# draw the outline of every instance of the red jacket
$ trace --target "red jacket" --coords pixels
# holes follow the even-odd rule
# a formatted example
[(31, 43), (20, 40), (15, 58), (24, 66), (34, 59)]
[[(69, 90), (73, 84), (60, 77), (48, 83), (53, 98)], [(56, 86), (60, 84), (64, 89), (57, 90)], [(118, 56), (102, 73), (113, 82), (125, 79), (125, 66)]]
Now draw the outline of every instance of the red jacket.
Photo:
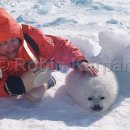
[(4, 90), (4, 85), (5, 81), (9, 76), (14, 75), (20, 76), (25, 73), (29, 69), (27, 64), (25, 63), (31, 61), (33, 61), (32, 60), (25, 49), (23, 45), (24, 40), (23, 33), (26, 33), (35, 41), (39, 48), (39, 55), (37, 55), (29, 44), (28, 45), (32, 53), (38, 58), (40, 58), (40, 61), (44, 62), (48, 60), (52, 59), (59, 63), (70, 66), (72, 62), (77, 61), (86, 60), (86, 59), (80, 51), (80, 50), (72, 45), (71, 42), (65, 39), (59, 37), (48, 35), (42, 34), (44, 33), (35, 28), (28, 25), (24, 25), (20, 26), (14, 19), (5, 9), (1, 8), (0, 9), (0, 44), (2, 41), (6, 41), (6, 39), (13, 37), (18, 37), (21, 39), (22, 43), (20, 47), (17, 55), (15, 59), (12, 60), (2, 56), (0, 56), (0, 67), (2, 70), (2, 78), (0, 81), (0, 96), (7, 96), (7, 95)]

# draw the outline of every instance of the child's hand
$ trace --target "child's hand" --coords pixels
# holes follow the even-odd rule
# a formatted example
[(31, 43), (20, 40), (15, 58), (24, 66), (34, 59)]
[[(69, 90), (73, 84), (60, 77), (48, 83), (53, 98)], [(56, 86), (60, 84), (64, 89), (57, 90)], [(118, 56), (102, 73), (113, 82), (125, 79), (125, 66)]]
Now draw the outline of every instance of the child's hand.
[(77, 66), (79, 70), (79, 71), (84, 72), (86, 71), (87, 72), (92, 76), (97, 76), (97, 74), (98, 70), (92, 65), (84, 61), (82, 62), (80, 62)]

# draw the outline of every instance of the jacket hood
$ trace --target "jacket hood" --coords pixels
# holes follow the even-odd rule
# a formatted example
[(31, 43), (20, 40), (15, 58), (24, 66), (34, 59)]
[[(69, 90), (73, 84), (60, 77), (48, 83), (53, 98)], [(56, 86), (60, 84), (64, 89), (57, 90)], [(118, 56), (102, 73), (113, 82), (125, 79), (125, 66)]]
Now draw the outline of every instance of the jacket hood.
[(15, 19), (11, 16), (12, 15), (3, 8), (0, 8), (0, 42), (6, 41), (8, 38), (17, 37), (21, 39), (23, 42), (23, 34), (22, 30), (21, 25), (17, 23)]

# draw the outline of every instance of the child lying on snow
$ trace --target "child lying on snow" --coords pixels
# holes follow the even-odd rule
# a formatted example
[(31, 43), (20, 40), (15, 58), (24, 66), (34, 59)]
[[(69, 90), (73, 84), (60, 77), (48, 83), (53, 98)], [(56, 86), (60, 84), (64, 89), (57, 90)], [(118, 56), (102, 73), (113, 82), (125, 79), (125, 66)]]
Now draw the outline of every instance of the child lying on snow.
[[(93, 76), (95, 76), (97, 72), (97, 68), (96, 70), (95, 67), (88, 63), (87, 59), (85, 57), (80, 51), (80, 50), (71, 44), (68, 40), (58, 37), (50, 35), (46, 35), (44, 34), (39, 30), (35, 28), (28, 25), (23, 24), (23, 25), (18, 24), (14, 18), (4, 9), (0, 7), (0, 68), (1, 72), (0, 89), (0, 96), (11, 96), (25, 94), (27, 99), (31, 100), (32, 101), (39, 101), (42, 97), (46, 89), (47, 89), (55, 85), (56, 81), (55, 81), (54, 77), (51, 76), (50, 69), (54, 69), (52, 66), (56, 63), (61, 63), (65, 65), (67, 65), (71, 67), (75, 67), (80, 71), (85, 71), (89, 73)], [(50, 70), (45, 67), (45, 66), (49, 66)], [(53, 61), (50, 66), (49, 61)]]

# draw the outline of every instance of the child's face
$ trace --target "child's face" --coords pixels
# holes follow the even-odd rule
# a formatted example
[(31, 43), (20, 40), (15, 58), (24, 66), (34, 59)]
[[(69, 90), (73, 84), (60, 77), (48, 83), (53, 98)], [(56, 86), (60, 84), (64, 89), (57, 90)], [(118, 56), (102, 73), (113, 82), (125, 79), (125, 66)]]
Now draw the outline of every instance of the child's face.
[(5, 41), (1, 42), (0, 45), (0, 55), (4, 56), (8, 58), (14, 59), (16, 56), (17, 55), (20, 44), (20, 42), (18, 38), (16, 37), (14, 38), (10, 38)]

